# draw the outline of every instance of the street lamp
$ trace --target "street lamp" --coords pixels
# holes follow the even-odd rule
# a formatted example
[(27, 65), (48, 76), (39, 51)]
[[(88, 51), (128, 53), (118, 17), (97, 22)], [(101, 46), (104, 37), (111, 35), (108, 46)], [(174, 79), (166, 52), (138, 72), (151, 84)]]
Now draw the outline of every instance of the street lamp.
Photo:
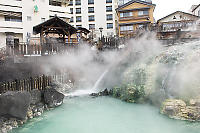
[(101, 37), (102, 39), (102, 34), (103, 28), (101, 26), (99, 29), (101, 33)]

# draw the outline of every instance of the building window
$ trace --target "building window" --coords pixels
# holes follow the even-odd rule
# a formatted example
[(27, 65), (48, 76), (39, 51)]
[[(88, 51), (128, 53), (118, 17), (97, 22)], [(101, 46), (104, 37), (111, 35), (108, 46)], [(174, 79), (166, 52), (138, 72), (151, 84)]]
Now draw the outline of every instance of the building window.
[(107, 23), (107, 29), (113, 29), (113, 23)]
[(112, 12), (112, 6), (106, 6), (106, 12)]
[(133, 31), (133, 25), (128, 25), (126, 26), (120, 26), (120, 31)]
[(76, 18), (76, 22), (81, 22), (81, 16), (77, 16)]
[(120, 18), (129, 17), (133, 16), (133, 13), (131, 12), (122, 12), (124, 13), (120, 13)]
[(88, 4), (94, 4), (94, 0), (88, 0)]
[(61, 6), (63, 4), (61, 2), (53, 0), (49, 0), (49, 5), (56, 6)]
[(73, 6), (73, 0), (70, 0), (69, 2), (69, 6)]
[(41, 22), (45, 22), (45, 18), (41, 18)]
[(95, 21), (95, 19), (94, 15), (90, 15), (89, 17), (89, 21)]
[(113, 20), (113, 15), (111, 14), (107, 14), (106, 16), (107, 20)]
[(31, 16), (27, 16), (27, 21), (32, 21), (32, 20)]
[(5, 21), (19, 22), (22, 22), (22, 17), (10, 16), (5, 16)]
[(94, 13), (94, 7), (88, 7), (88, 13)]
[(82, 25), (76, 25), (76, 28), (78, 28), (82, 27)]
[(106, 3), (112, 3), (112, 0), (106, 0)]
[(70, 22), (74, 22), (74, 20), (72, 16), (70, 19)]
[(149, 15), (149, 14), (148, 10), (143, 10), (145, 11), (138, 11), (138, 16)]
[(143, 24), (138, 24), (138, 29), (144, 29), (145, 27), (145, 25)]
[(75, 5), (81, 5), (81, 0), (76, 0), (75, 3)]
[(76, 8), (76, 14), (81, 14), (81, 8)]
[(95, 24), (89, 24), (89, 30), (94, 29), (95, 29)]
[(73, 14), (73, 8), (70, 8), (70, 14)]

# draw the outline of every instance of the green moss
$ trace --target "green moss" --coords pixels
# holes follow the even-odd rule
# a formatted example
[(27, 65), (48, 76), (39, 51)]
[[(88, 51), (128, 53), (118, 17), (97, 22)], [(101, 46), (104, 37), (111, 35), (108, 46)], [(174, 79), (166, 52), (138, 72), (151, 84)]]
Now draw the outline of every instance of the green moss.
[(128, 85), (123, 85), (120, 87), (114, 87), (112, 90), (112, 96), (120, 99), (124, 101), (133, 103), (134, 102), (138, 102), (139, 99), (144, 97), (145, 96), (144, 87), (145, 86), (138, 86), (130, 84), (126, 84)]

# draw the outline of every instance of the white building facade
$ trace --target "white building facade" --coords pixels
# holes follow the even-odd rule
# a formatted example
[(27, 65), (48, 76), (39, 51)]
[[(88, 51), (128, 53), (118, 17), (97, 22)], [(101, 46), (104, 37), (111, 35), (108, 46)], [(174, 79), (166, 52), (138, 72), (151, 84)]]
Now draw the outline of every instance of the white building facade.
[(198, 5), (193, 5), (191, 8), (191, 12), (193, 15), (200, 16), (200, 4)]
[[(105, 36), (111, 36), (116, 35), (116, 27), (115, 23), (116, 19), (116, 15), (115, 10), (118, 5), (118, 0), (71, 0), (69, 6), (71, 13), (72, 16), (69, 23), (75, 27), (83, 27), (88, 29), (91, 31), (90, 36), (91, 37), (95, 39), (101, 36), (101, 33)], [(99, 28), (103, 28), (102, 31), (103, 32), (100, 32)]]
[(7, 43), (8, 44), (14, 45), (16, 43), (28, 42), (28, 41), (31, 37), (35, 37), (33, 35), (33, 26), (35, 26), (56, 15), (68, 22), (71, 16), (70, 11), (67, 5), (69, 4), (68, 0), (0, 0), (0, 48), (5, 47)]

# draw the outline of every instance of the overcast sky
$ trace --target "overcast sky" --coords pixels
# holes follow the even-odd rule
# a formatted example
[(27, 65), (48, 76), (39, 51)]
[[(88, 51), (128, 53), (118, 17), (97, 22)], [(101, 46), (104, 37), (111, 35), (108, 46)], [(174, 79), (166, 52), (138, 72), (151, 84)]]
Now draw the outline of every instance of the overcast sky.
[(155, 19), (157, 20), (169, 14), (179, 10), (180, 11), (189, 12), (189, 11), (191, 7), (191, 6), (196, 4), (196, 5), (200, 4), (200, 0), (152, 0), (153, 3), (157, 5), (156, 6), (154, 14)]

